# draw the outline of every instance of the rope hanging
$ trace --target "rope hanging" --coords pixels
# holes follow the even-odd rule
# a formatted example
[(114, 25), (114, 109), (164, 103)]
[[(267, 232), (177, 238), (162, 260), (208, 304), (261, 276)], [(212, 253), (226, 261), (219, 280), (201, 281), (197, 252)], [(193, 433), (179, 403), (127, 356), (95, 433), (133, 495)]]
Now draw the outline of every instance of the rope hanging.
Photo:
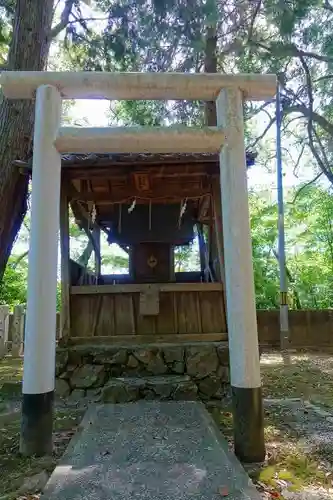
[(131, 205), (128, 209), (128, 212), (129, 214), (133, 212), (133, 211), (136, 206), (136, 203), (137, 201), (135, 197)]
[(97, 212), (95, 203), (93, 203), (93, 205), (91, 213), (91, 217), (92, 225), (94, 225), (96, 221), (97, 216)]
[(180, 206), (180, 211), (178, 223), (178, 227), (180, 230), (181, 225), (181, 221), (186, 211), (187, 206), (187, 202), (188, 198), (185, 198), (184, 204), (182, 199)]

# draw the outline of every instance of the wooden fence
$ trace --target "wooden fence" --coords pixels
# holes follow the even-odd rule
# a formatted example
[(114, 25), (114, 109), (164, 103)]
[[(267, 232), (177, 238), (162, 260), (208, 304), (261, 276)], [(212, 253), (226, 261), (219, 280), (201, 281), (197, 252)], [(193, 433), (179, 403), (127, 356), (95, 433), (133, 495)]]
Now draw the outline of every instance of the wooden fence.
[[(25, 311), (25, 305), (18, 305), (14, 307), (13, 313), (10, 313), (10, 306), (0, 305), (0, 359), (2, 359), (5, 355), (10, 353), (14, 356), (19, 356), (23, 354), (24, 348)], [(56, 337), (58, 340), (59, 336), (60, 314), (57, 314)]]
[[(291, 347), (298, 348), (315, 348), (323, 350), (333, 350), (333, 310), (293, 310), (289, 312), (290, 342)], [(0, 306), (0, 359), (10, 352), (15, 356), (23, 355), (24, 343), (25, 307), (21, 305), (16, 305), (12, 314), (7, 306)], [(279, 310), (262, 310), (257, 312), (259, 342), (263, 348), (279, 347)], [(57, 321), (56, 338), (59, 339), (59, 333), (60, 315), (57, 313)]]

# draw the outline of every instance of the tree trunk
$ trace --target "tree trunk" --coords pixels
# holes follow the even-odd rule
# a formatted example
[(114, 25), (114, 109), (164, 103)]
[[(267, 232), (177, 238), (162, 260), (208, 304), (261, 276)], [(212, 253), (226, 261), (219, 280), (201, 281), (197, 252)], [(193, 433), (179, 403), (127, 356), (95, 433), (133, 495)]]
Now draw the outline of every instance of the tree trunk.
[[(204, 64), (204, 72), (209, 73), (217, 73), (217, 58), (216, 54), (217, 46), (217, 39), (216, 26), (207, 26)], [(208, 242), (209, 252), (209, 266), (214, 274), (215, 278), (220, 278), (216, 263), (217, 257), (217, 246), (215, 230), (215, 221), (213, 230), (209, 232)], [(215, 101), (205, 102), (205, 126), (216, 126), (217, 122), (216, 109), (216, 105)], [(210, 210), (213, 212), (213, 202)]]
[[(15, 159), (25, 160), (30, 156), (34, 115), (34, 102), (27, 100), (7, 100), (1, 97), (0, 112), (0, 246), (0, 282), (1, 282), (12, 247), (27, 209), (27, 197), (29, 180), (27, 176), (20, 175), (17, 168), (11, 164)], [(7, 69), (12, 70), (43, 70), (46, 65), (51, 39), (51, 28), (53, 13), (53, 0), (17, 0), (13, 26), (12, 40), (9, 51)]]
[[(217, 49), (217, 39), (216, 26), (207, 26), (206, 41), (205, 54), (204, 67), (204, 71), (208, 73), (217, 73), (217, 57), (216, 53)], [(217, 121), (216, 114), (216, 105), (215, 101), (211, 102), (206, 102), (205, 107), (205, 124), (208, 126), (216, 126)]]

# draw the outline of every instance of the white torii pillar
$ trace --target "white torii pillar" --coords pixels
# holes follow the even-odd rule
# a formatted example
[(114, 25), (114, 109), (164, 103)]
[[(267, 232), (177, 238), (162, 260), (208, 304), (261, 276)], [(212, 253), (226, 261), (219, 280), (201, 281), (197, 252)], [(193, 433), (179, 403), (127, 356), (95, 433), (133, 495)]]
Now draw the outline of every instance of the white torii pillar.
[(243, 462), (259, 462), (265, 459), (264, 429), (260, 369), (252, 255), (247, 186), (247, 176), (243, 118), (242, 93), (237, 87), (221, 90), (216, 102), (217, 114), (217, 124), (227, 132), (227, 143), (220, 152), (220, 175), (223, 221), (226, 291), (229, 346), (231, 387), (232, 392), (235, 453)]
[(54, 145), (60, 124), (62, 100), (57, 88), (44, 84), (37, 89), (36, 99), (33, 156), (30, 242), (29, 253), (28, 290), (25, 338), (22, 415), (20, 451), (25, 455), (44, 455), (52, 452), (53, 406), (55, 374), (56, 316), (57, 268), (61, 166), (61, 157)]

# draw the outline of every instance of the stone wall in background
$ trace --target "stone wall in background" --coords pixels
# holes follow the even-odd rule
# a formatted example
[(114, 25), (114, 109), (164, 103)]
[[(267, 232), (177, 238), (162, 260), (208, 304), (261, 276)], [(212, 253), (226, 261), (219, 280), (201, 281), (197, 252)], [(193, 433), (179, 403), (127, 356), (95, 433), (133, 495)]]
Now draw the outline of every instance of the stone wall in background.
[(56, 368), (56, 392), (59, 397), (68, 397), (72, 399), (86, 397), (91, 400), (116, 403), (121, 402), (134, 401), (140, 399), (158, 399), (162, 400), (175, 399), (184, 400), (221, 398), (226, 393), (229, 381), (228, 354), (228, 348), (227, 343), (215, 343), (176, 345), (162, 344), (158, 347), (82, 346), (57, 349)]

